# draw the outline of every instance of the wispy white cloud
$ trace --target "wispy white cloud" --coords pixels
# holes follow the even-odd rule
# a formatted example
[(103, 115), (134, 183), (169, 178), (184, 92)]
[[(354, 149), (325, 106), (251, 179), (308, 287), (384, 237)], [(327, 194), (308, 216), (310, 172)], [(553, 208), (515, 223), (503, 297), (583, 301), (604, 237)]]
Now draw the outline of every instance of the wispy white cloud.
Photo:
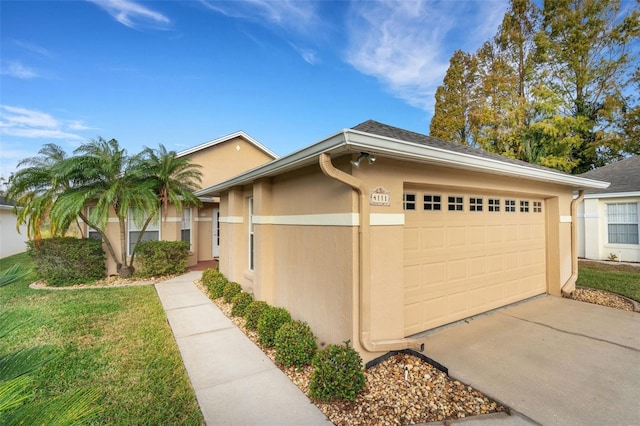
[(415, 107), (431, 112), (434, 104), (434, 94), (446, 71), (451, 54), (455, 49), (474, 50), (495, 33), (505, 10), (506, 1), (416, 1), (387, 0), (378, 2), (353, 2), (346, 27), (348, 32), (348, 45), (344, 59), (360, 72), (377, 78), (395, 95)]
[(6, 105), (0, 105), (0, 134), (17, 137), (26, 138), (43, 138), (52, 139), (85, 140), (82, 136), (71, 132), (91, 128), (86, 126), (80, 121), (76, 120), (64, 121), (58, 120), (48, 113), (24, 108)]
[(130, 0), (87, 0), (103, 9), (121, 24), (133, 29), (138, 29), (151, 27), (158, 29), (167, 29), (171, 24), (171, 20), (166, 16), (143, 5)]
[[(289, 0), (254, 0), (223, 2), (215, 0), (199, 0), (203, 5), (210, 10), (232, 18), (244, 20), (263, 26), (278, 33), (284, 33), (283, 37), (288, 40), (295, 36), (300, 39), (295, 43), (289, 41), (289, 45), (308, 63), (313, 65), (318, 63), (319, 59), (317, 51), (311, 48), (302, 46), (302, 44), (309, 44), (310, 36), (321, 33), (320, 28), (324, 24), (318, 15), (317, 2)], [(255, 40), (252, 36), (248, 36)]]
[(49, 58), (53, 56), (47, 49), (41, 46), (27, 41), (21, 40), (13, 40), (13, 43), (17, 46), (25, 50), (43, 57)]
[(0, 74), (9, 76), (15, 78), (26, 80), (40, 78), (41, 76), (37, 71), (24, 65), (18, 61), (8, 61), (0, 70)]

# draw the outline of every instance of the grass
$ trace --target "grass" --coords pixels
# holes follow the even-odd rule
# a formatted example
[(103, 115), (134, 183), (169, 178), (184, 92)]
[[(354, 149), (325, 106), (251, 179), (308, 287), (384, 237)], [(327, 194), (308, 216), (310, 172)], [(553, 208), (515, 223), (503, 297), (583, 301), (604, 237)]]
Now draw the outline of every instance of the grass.
[[(28, 284), (38, 279), (33, 273), (17, 282), (0, 288), (0, 310), (7, 311), (24, 322), (18, 332), (13, 332), (0, 341), (0, 354), (19, 348), (41, 345), (48, 345), (61, 356), (32, 373), (34, 394), (32, 402), (72, 393), (76, 389), (97, 389), (100, 394), (98, 402), (101, 413), (91, 419), (91, 424), (100, 425), (202, 425), (203, 419), (176, 344), (153, 286), (53, 291), (28, 289)], [(0, 260), (0, 272), (18, 262), (28, 268), (32, 267), (31, 259), (24, 253)]]
[(625, 296), (634, 300), (640, 302), (640, 267), (636, 266), (620, 264), (614, 262), (608, 263), (584, 261), (580, 261), (577, 285), (585, 287), (600, 289)]

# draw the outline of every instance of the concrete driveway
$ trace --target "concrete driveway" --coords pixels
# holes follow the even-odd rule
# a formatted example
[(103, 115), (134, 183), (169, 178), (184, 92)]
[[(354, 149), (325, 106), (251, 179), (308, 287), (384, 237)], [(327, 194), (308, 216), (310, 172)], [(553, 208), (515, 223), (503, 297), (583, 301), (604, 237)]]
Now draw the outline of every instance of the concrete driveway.
[(447, 367), (451, 376), (469, 384), (508, 406), (535, 423), (546, 425), (640, 425), (640, 314), (549, 296), (545, 296), (444, 328), (439, 329), (420, 338), (425, 344), (424, 354)]

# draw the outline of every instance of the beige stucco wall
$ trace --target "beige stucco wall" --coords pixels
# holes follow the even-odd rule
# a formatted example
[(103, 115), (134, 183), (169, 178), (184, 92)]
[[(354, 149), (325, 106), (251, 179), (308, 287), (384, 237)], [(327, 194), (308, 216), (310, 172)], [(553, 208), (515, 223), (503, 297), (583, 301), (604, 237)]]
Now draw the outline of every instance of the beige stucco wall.
[[(367, 353), (359, 343), (359, 249), (357, 224), (337, 226), (335, 221), (348, 220), (348, 214), (358, 213), (357, 193), (349, 187), (324, 175), (316, 165), (261, 181), (251, 186), (235, 189), (222, 195), (221, 206), (225, 220), (222, 232), (220, 269), (230, 279), (241, 283), (246, 290), (254, 292), (257, 298), (288, 309), (294, 317), (308, 322), (322, 343), (337, 343), (349, 339), (367, 362), (383, 353)], [(357, 169), (352, 169), (348, 161), (351, 157), (333, 159), (334, 165), (362, 180), (368, 190), (380, 186), (390, 192), (390, 206), (370, 206), (373, 223), (370, 227), (370, 262), (362, 272), (370, 276), (371, 339), (400, 339), (404, 337), (403, 294), (403, 224), (397, 218), (403, 218), (402, 193), (405, 186), (433, 185), (466, 190), (532, 196), (545, 200), (547, 248), (547, 284), (549, 294), (560, 294), (560, 288), (571, 276), (571, 240), (570, 205), (572, 198), (572, 188), (555, 185), (436, 166), (378, 158), (374, 165), (363, 164)], [(254, 197), (256, 263), (253, 272), (248, 269), (248, 199)], [(300, 220), (316, 224), (300, 225)], [(326, 219), (331, 225), (322, 225)]]

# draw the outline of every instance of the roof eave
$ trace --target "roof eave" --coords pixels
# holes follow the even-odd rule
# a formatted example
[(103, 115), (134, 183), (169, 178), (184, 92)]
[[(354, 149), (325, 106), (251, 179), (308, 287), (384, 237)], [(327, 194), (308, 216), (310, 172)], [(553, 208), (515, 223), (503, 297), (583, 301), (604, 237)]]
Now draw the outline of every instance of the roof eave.
[(276, 153), (275, 153), (247, 134), (243, 131), (237, 131), (237, 132), (203, 143), (191, 148), (182, 151), (176, 154), (179, 157), (185, 156), (219, 144), (220, 144), (238, 137), (242, 137), (243, 138), (274, 159), (280, 158)]
[(447, 150), (418, 143), (408, 142), (351, 129), (345, 129), (327, 138), (287, 156), (277, 159), (222, 182), (195, 192), (196, 196), (219, 196), (221, 192), (232, 187), (246, 185), (259, 178), (271, 176), (314, 163), (318, 155), (325, 153), (334, 154), (365, 151), (392, 158), (430, 164), (435, 164), (455, 168), (529, 179), (539, 181), (565, 185), (577, 189), (606, 189), (610, 183), (575, 176), (555, 171), (524, 166)]

